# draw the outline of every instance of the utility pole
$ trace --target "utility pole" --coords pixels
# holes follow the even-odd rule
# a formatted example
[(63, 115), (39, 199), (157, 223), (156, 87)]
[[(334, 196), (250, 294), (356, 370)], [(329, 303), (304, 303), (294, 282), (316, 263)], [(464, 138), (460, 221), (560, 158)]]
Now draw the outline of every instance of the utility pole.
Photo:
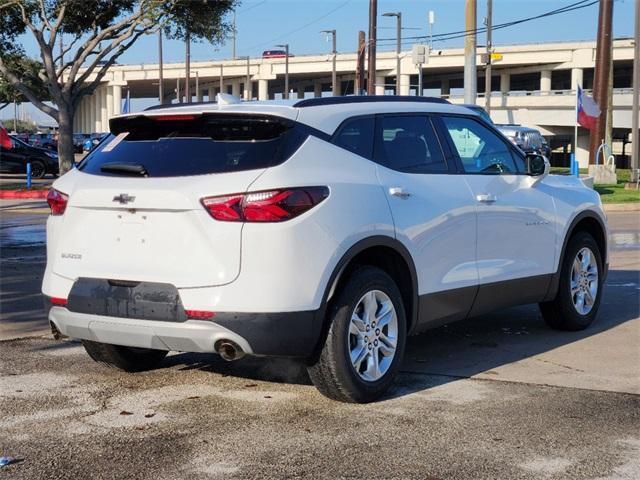
[(186, 69), (185, 92), (185, 99), (186, 103), (191, 103), (190, 78), (190, 34), (187, 32), (185, 41), (186, 45), (186, 53), (185, 51), (186, 62), (185, 69)]
[(639, 120), (640, 110), (639, 106), (640, 86), (640, 2), (636, 1), (635, 6), (635, 22), (633, 75), (632, 84), (633, 88), (632, 111), (632, 143), (631, 166), (632, 171), (631, 182), (638, 182), (638, 178), (640, 165), (640, 130)]
[(467, 104), (475, 104), (477, 95), (476, 49), (477, 9), (476, 0), (466, 0), (465, 11), (466, 26), (465, 45), (464, 83), (464, 102)]
[(395, 94), (400, 96), (400, 89), (401, 67), (401, 42), (402, 20), (402, 16), (401, 12), (394, 12), (390, 13), (384, 13), (383, 16), (388, 17), (396, 17), (396, 90)]
[(178, 103), (182, 103), (182, 98), (180, 90), (180, 80), (179, 76), (176, 80), (176, 99)]
[(252, 97), (252, 85), (250, 71), (250, 56), (246, 56), (245, 58), (247, 62), (247, 66), (245, 84), (245, 100), (249, 101)]
[(358, 44), (356, 70), (356, 95), (363, 95), (366, 89), (365, 78), (365, 58), (366, 46), (365, 31), (358, 31)]
[(430, 51), (433, 50), (433, 26), (435, 23), (435, 13), (432, 9), (428, 12), (429, 34), (429, 47)]
[(593, 98), (600, 108), (601, 113), (596, 120), (595, 128), (590, 133), (590, 151), (589, 164), (595, 164), (597, 152), (606, 133), (606, 119), (609, 106), (608, 99), (609, 70), (611, 59), (613, 0), (600, 0), (599, 8), (598, 27), (594, 79)]
[(338, 96), (337, 73), (336, 67), (337, 57), (336, 34), (336, 30), (335, 29), (331, 30), (324, 30), (320, 33), (331, 34), (332, 36), (332, 81), (332, 96)]
[(199, 80), (199, 73), (196, 69), (195, 74), (195, 88), (196, 102), (198, 102), (200, 97)]
[(158, 44), (159, 66), (159, 85), (158, 89), (159, 103), (163, 104), (164, 97), (163, 86), (163, 48), (162, 35), (162, 31), (160, 28), (158, 31)]
[(285, 49), (285, 72), (284, 99), (289, 99), (289, 43), (285, 44), (280, 44), (275, 46)]
[(377, 26), (377, 0), (369, 0), (369, 37), (368, 60), (368, 68), (367, 91), (367, 95), (375, 95), (376, 67), (376, 50), (377, 32), (376, 34)]
[(235, 60), (236, 58), (236, 41), (237, 37), (236, 22), (236, 11), (234, 7), (233, 14), (233, 26), (232, 47), (232, 59)]
[(485, 109), (488, 115), (490, 113), (491, 108), (492, 68), (492, 60), (491, 56), (492, 52), (492, 0), (487, 0), (486, 33), (486, 52), (487, 56), (485, 74)]

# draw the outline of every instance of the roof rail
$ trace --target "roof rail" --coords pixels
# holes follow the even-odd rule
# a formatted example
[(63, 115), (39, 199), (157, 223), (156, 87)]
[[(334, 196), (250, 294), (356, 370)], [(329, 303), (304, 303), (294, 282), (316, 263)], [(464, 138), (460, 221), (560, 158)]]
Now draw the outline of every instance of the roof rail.
[(365, 95), (361, 96), (347, 96), (325, 97), (305, 99), (298, 102), (293, 105), (294, 108), (299, 108), (317, 106), (358, 103), (389, 102), (408, 102), (431, 103), (450, 104), (446, 99), (435, 97), (412, 96), (404, 95), (377, 95), (368, 96)]

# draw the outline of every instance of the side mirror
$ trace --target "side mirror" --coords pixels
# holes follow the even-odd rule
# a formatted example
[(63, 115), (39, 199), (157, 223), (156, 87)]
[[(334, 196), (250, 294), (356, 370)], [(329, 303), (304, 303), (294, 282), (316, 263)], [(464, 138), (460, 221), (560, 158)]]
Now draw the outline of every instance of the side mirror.
[(534, 152), (533, 154), (527, 154), (526, 158), (527, 162), (527, 172), (533, 179), (531, 186), (535, 186), (550, 173), (550, 164), (548, 160), (543, 156)]
[(528, 154), (526, 158), (527, 160), (527, 167), (528, 173), (532, 176), (544, 175), (547, 162), (543, 156), (538, 154)]

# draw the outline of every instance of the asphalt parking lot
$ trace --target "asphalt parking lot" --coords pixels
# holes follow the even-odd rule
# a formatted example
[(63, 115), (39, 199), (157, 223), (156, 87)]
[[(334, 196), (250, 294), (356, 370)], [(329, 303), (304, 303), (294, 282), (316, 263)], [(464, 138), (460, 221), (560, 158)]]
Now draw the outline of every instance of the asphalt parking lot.
[(546, 328), (535, 306), (518, 307), (433, 330), (410, 340), (400, 379), (386, 400), (368, 405), (345, 405), (325, 399), (311, 386), (303, 366), (293, 361), (246, 359), (231, 364), (207, 354), (171, 354), (156, 371), (128, 375), (91, 362), (78, 342), (52, 340), (41, 310), (39, 290), (45, 258), (43, 205), (36, 202), (2, 201), (0, 208), (0, 456), (13, 456), (18, 462), (0, 469), (0, 478), (133, 478), (137, 479), (212, 478), (418, 478), (427, 479), (530, 478), (640, 479), (640, 212), (609, 212), (611, 235), (611, 266), (598, 322), (585, 332), (559, 333)]

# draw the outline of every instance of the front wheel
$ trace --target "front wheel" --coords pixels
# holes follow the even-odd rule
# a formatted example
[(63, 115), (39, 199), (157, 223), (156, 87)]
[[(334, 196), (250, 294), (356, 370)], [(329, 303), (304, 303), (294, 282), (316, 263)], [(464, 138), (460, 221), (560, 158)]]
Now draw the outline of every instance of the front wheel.
[(316, 363), (308, 368), (311, 380), (321, 393), (328, 397), (339, 401), (364, 403), (374, 401), (387, 391), (396, 375), (403, 356), (406, 338), (406, 317), (401, 295), (395, 283), (388, 274), (378, 268), (367, 266), (356, 269), (332, 303), (329, 313), (330, 326), (324, 346)]
[(579, 232), (569, 240), (560, 271), (560, 280), (557, 295), (552, 301), (539, 304), (544, 319), (549, 326), (559, 330), (576, 331), (585, 329), (594, 321), (601, 301), (604, 274), (601, 255), (598, 245), (592, 236), (585, 232)]
[(86, 340), (81, 340), (86, 351), (93, 360), (107, 366), (129, 372), (139, 372), (153, 369), (167, 356), (167, 351), (142, 348), (129, 347), (102, 343)]

